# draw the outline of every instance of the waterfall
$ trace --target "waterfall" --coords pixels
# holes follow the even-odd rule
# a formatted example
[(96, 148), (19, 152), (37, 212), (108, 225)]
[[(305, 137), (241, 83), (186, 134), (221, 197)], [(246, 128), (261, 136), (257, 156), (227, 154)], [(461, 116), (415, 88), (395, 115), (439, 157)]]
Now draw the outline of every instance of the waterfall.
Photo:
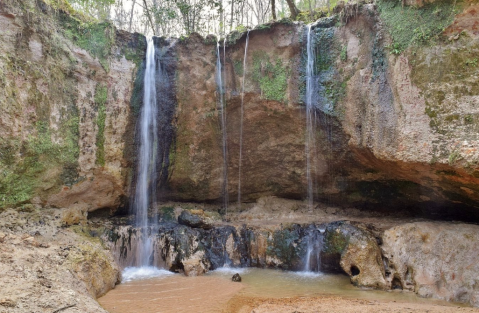
[(143, 106), (140, 113), (139, 122), (139, 140), (140, 138), (137, 168), (137, 178), (133, 204), (133, 208), (136, 216), (136, 226), (141, 230), (141, 239), (137, 251), (137, 266), (151, 266), (151, 258), (153, 251), (153, 241), (149, 232), (157, 226), (157, 214), (155, 209), (153, 216), (153, 223), (149, 225), (148, 218), (148, 208), (156, 199), (156, 189), (157, 181), (156, 172), (158, 137), (157, 113), (156, 84), (155, 77), (156, 73), (155, 52), (155, 46), (152, 38), (147, 38), (146, 64), (144, 80), (144, 93)]
[(306, 76), (306, 92), (305, 96), (306, 108), (306, 138), (305, 143), (306, 165), (307, 187), (307, 195), (308, 205), (311, 210), (313, 207), (313, 196), (314, 198), (313, 188), (312, 165), (314, 160), (315, 152), (316, 151), (314, 133), (315, 129), (316, 113), (313, 102), (314, 86), (314, 51), (311, 36), (311, 25), (308, 25), (307, 32), (307, 53)]
[(309, 229), (307, 234), (304, 239), (306, 240), (306, 253), (304, 257), (304, 266), (303, 271), (308, 272), (321, 272), (321, 257), (320, 253), (322, 249), (323, 243), (323, 234), (325, 230), (314, 227), (313, 229)]
[[(218, 41), (217, 46), (217, 53), (216, 76), (217, 86), (219, 97), (220, 102), (221, 118), (222, 140), (223, 164), (223, 178), (222, 187), (223, 205), (226, 213), (229, 200), (228, 197), (228, 186), (227, 151), (227, 143), (226, 120), (226, 115), (224, 99), (225, 92), (223, 84), (223, 79), (221, 59), (220, 49), (220, 45)], [(225, 45), (223, 48), (224, 58), (225, 59)], [(226, 42), (224, 40), (224, 45)], [(225, 65), (225, 60), (223, 63)]]
[(241, 102), (240, 125), (240, 129), (239, 152), (239, 160), (238, 193), (238, 204), (241, 209), (241, 182), (242, 154), (243, 132), (244, 105), (245, 83), (246, 65), (247, 57), (247, 53), (249, 41), (249, 33), (250, 31), (248, 29), (245, 45), (245, 49), (243, 66), (242, 89), (241, 98)]

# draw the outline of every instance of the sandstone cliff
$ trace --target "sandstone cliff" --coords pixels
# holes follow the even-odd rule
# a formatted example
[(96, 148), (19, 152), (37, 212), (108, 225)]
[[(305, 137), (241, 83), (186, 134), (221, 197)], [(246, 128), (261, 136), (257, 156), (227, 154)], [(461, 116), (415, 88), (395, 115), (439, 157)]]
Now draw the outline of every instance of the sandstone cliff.
[[(347, 6), (337, 15), (313, 24), (317, 91), (316, 154), (313, 170), (315, 199), (345, 206), (388, 210), (392, 208), (423, 215), (465, 219), (478, 217), (477, 123), (479, 34), (477, 22), (478, 2), (436, 2), (423, 5), (419, 8), (403, 7), (394, 1), (383, 0), (376, 3)], [(75, 206), (84, 211), (125, 206), (130, 193), (135, 159), (135, 124), (142, 97), (142, 62), (145, 46), (144, 36), (117, 31), (110, 25), (85, 21), (61, 1), (49, 6), (41, 1), (4, 1), (0, 7), (1, 34), (0, 83), (4, 92), (0, 94), (1, 115), (0, 166), (2, 173), (0, 182), (1, 208), (26, 203), (63, 207)], [(304, 105), (306, 44), (305, 25), (285, 20), (251, 30), (245, 68), (243, 63), (246, 34), (232, 33), (227, 39), (223, 57), (226, 112), (228, 195), (233, 203), (238, 191), (242, 76), (245, 80), (241, 190), (243, 202), (270, 195), (298, 199), (306, 198), (305, 115)], [(224, 177), (219, 96), (215, 78), (216, 38), (194, 35), (176, 40), (156, 39), (158, 64), (164, 81), (158, 81), (161, 129), (159, 200), (221, 202)]]
[(48, 6), (44, 1), (3, 1), (0, 5), (0, 82), (1, 86), (0, 101), (1, 114), (0, 121), (0, 167), (2, 172), (0, 182), (0, 208), (30, 202), (35, 204), (67, 207), (75, 204), (85, 211), (105, 207), (117, 208), (127, 191), (127, 179), (131, 165), (124, 156), (125, 146), (131, 142), (133, 130), (130, 119), (131, 113), (130, 102), (136, 70), (144, 53), (144, 36), (115, 30), (113, 26), (107, 23), (98, 24), (87, 20), (71, 10), (68, 4), (60, 1)]

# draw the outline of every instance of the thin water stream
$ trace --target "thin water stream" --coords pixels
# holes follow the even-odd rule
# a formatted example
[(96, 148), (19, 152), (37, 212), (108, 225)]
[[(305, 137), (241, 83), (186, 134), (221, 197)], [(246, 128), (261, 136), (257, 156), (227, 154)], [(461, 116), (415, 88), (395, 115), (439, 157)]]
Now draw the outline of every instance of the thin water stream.
[(249, 42), (249, 34), (250, 30), (248, 30), (246, 38), (243, 65), (242, 90), (241, 95), (240, 121), (240, 129), (239, 148), (238, 181), (238, 205), (241, 209), (241, 187), (242, 167), (242, 162), (243, 130), (244, 108), (245, 81), (246, 69), (247, 54)]
[(314, 53), (311, 35), (311, 25), (307, 25), (307, 52), (306, 75), (306, 92), (305, 96), (306, 108), (306, 138), (305, 143), (306, 165), (307, 187), (307, 199), (309, 208), (313, 209), (313, 192), (314, 188), (313, 179), (313, 169), (315, 161), (315, 131), (316, 111), (314, 107), (314, 94), (315, 90), (314, 77)]
[(226, 122), (225, 99), (224, 100), (225, 91), (223, 83), (223, 67), (221, 61), (220, 47), (220, 43), (218, 41), (217, 46), (217, 53), (216, 76), (217, 87), (219, 98), (221, 117), (222, 142), (223, 164), (223, 175), (222, 188), (223, 206), (226, 213), (229, 200), (228, 193), (228, 180), (227, 157), (227, 141)]

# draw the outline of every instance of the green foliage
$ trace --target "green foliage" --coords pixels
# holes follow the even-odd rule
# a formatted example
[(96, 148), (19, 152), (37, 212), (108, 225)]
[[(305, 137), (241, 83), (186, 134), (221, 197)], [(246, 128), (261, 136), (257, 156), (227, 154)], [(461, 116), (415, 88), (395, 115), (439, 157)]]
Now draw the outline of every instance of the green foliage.
[(81, 21), (71, 16), (65, 14), (61, 17), (65, 35), (80, 47), (90, 52), (93, 56), (97, 57), (103, 68), (108, 72), (109, 70), (109, 65), (107, 59), (111, 52), (111, 48), (115, 40), (115, 32), (112, 24), (108, 22), (98, 23), (94, 22), (90, 23)]
[(326, 17), (328, 14), (327, 8), (319, 8), (312, 11), (311, 13), (309, 10), (301, 11), (296, 18), (297, 21), (301, 21), (305, 23), (306, 24), (312, 23), (323, 17)]
[(253, 54), (253, 73), (252, 77), (253, 81), (259, 84), (262, 94), (265, 99), (278, 101), (282, 102), (286, 101), (287, 80), (290, 72), (289, 68), (283, 65), (283, 61), (279, 58), (277, 58), (275, 64), (271, 63), (268, 55), (263, 51), (255, 51)]
[(96, 144), (97, 148), (96, 155), (96, 163), (102, 166), (106, 165), (105, 164), (105, 154), (104, 147), (105, 137), (104, 133), (105, 129), (106, 111), (107, 92), (107, 87), (103, 85), (98, 84), (95, 91), (95, 104), (97, 107), (97, 115), (96, 122), (98, 129), (96, 139)]
[(410, 46), (415, 45), (427, 44), (432, 40), (437, 40), (445, 28), (452, 23), (457, 8), (454, 1), (442, 0), (436, 1), (431, 4), (427, 4), (421, 8), (417, 8), (412, 6), (402, 6), (401, 1), (391, 0), (380, 0), (378, 4), (380, 15), (387, 26), (393, 42), (388, 47), (392, 53), (399, 54)]
[(247, 27), (241, 24), (237, 26), (236, 25), (235, 31), (236, 31), (240, 33), (246, 32), (248, 29)]
[(106, 20), (109, 16), (110, 5), (114, 4), (116, 0), (68, 0), (71, 4), (75, 6), (78, 10), (84, 12), (89, 16), (94, 17), (100, 20)]
[(237, 41), (241, 38), (242, 38), (245, 33), (245, 31), (241, 32), (237, 30), (235, 30), (227, 34), (226, 39), (227, 45), (232, 45), (236, 44)]

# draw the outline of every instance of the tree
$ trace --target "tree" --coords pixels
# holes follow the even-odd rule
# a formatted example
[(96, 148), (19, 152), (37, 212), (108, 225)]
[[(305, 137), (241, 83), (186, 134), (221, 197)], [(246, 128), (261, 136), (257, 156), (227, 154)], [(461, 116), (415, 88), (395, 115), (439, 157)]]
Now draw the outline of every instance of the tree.
[(299, 11), (294, 2), (294, 0), (286, 0), (290, 10), (291, 14), (291, 19), (295, 20), (300, 12)]
[(277, 18), (276, 17), (276, 15), (275, 0), (271, 0), (271, 5), (272, 15), (274, 22)]

